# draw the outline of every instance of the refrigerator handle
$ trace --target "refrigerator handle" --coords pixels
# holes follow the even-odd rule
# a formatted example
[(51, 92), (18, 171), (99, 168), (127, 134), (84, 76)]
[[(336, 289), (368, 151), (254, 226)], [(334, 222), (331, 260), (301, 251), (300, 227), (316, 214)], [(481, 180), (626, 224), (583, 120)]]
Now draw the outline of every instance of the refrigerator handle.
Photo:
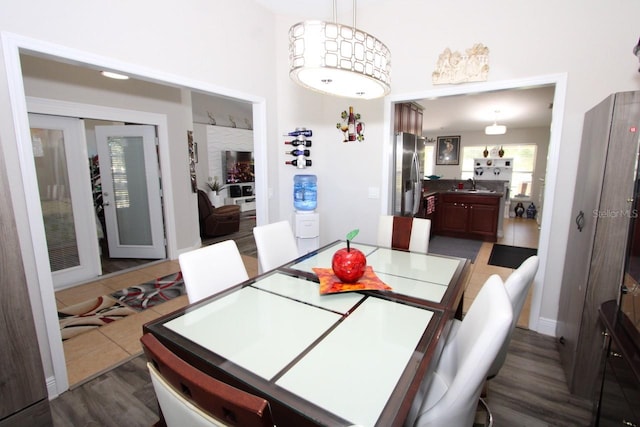
[(414, 169), (416, 174), (414, 184), (413, 182), (414, 188), (414, 197), (412, 209), (412, 216), (414, 216), (418, 213), (420, 205), (420, 200), (422, 192), (421, 184), (420, 165), (417, 152), (414, 152), (412, 159)]

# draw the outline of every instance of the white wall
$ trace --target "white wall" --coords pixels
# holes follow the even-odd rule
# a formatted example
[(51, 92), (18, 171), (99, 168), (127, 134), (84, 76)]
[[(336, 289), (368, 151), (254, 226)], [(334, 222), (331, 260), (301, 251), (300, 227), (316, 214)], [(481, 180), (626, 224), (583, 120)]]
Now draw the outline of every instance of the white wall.
[[(384, 100), (353, 101), (319, 95), (295, 86), (288, 77), (288, 27), (302, 19), (327, 17), (274, 17), (250, 0), (168, 1), (139, 0), (135, 2), (118, 0), (103, 4), (65, 0), (53, 2), (0, 0), (0, 29), (166, 73), (264, 97), (267, 101), (269, 159), (270, 221), (290, 217), (293, 168), (284, 164), (283, 133), (301, 125), (314, 128), (313, 168), (307, 171), (318, 175), (321, 243), (344, 237), (351, 228), (361, 228), (361, 241), (374, 241), (377, 215), (383, 210), (378, 199), (368, 197), (382, 187), (382, 153), (390, 137), (384, 133)], [(386, 42), (392, 53), (392, 95), (408, 94), (433, 88), (430, 77), (439, 54), (447, 47), (461, 51), (480, 41), (490, 48), (490, 82), (567, 72), (568, 85), (560, 151), (562, 162), (555, 190), (557, 194), (551, 225), (552, 234), (560, 243), (567, 237), (582, 125), (584, 112), (612, 92), (639, 89), (638, 60), (630, 53), (638, 38), (636, 20), (640, 13), (640, 2), (629, 0), (562, 2), (547, 0), (528, 3), (501, 0), (471, 1), (395, 0), (379, 1), (358, 10), (358, 26)], [(20, 176), (16, 138), (5, 65), (0, 63), (0, 142), (12, 181), (12, 198), (19, 228), (24, 230), (27, 214)], [(562, 244), (553, 244), (549, 249), (540, 317), (553, 320), (556, 316), (565, 250)], [(335, 126), (341, 111), (352, 105), (366, 123), (365, 142), (344, 144)], [(27, 239), (21, 247), (30, 288), (38, 280), (33, 270), (34, 252)]]
[[(247, 94), (267, 101), (266, 120), (267, 134), (274, 135), (277, 118), (275, 104), (274, 29), (274, 17), (250, 0), (222, 1), (191, 1), (183, 2), (142, 0), (133, 3), (117, 0), (104, 5), (66, 0), (50, 3), (33, 0), (18, 1), (0, 0), (0, 31), (28, 38), (47, 47), (47, 51), (57, 51), (59, 45), (66, 52), (70, 49), (102, 62), (120, 63), (130, 69), (147, 70), (159, 80), (181, 81), (196, 82), (199, 88), (214, 92), (221, 87), (225, 93)], [(33, 244), (33, 237), (29, 230), (27, 206), (19, 159), (19, 135), (26, 123), (26, 118), (12, 115), (15, 105), (25, 101), (8, 96), (15, 83), (9, 80), (13, 57), (0, 57), (0, 145), (11, 182), (10, 190), (21, 241), (21, 251), (35, 319), (46, 379), (50, 382), (53, 375), (52, 358), (46, 336), (45, 308), (51, 304), (41, 299), (40, 289), (41, 273), (36, 267), (36, 254), (41, 252)], [(176, 224), (189, 234), (191, 216), (198, 220), (188, 203), (176, 203)], [(183, 150), (177, 149), (176, 165), (180, 165)], [(190, 106), (190, 99), (182, 97), (178, 102)], [(176, 134), (175, 143), (181, 145), (184, 137)], [(181, 193), (190, 194), (187, 183)], [(275, 182), (275, 176), (269, 176), (267, 182)], [(183, 247), (190, 243), (180, 240)], [(2, 44), (3, 52), (8, 44)], [(176, 181), (181, 179), (179, 172)]]
[[(223, 170), (223, 159), (224, 151), (254, 151), (253, 136), (252, 130), (219, 126), (204, 125), (206, 136), (206, 139), (202, 145), (202, 151), (206, 150), (208, 162), (207, 167), (208, 174), (203, 183), (210, 177), (216, 177), (220, 186), (226, 185), (226, 171)], [(220, 190), (220, 195), (224, 197), (229, 197), (228, 187)], [(196, 124), (197, 129), (203, 125)], [(202, 187), (206, 189), (208, 192), (208, 188)]]
[[(564, 242), (571, 222), (570, 214), (584, 112), (612, 92), (640, 89), (637, 58), (631, 52), (638, 39), (636, 19), (640, 11), (640, 3), (634, 0), (563, 2), (545, 0), (526, 4), (501, 0), (474, 1), (458, 0), (447, 2), (409, 0), (395, 0), (375, 3), (358, 9), (358, 27), (371, 33), (385, 42), (392, 52), (392, 97), (432, 90), (431, 75), (439, 54), (446, 48), (463, 51), (476, 43), (483, 43), (490, 48), (490, 81), (512, 80), (567, 72), (568, 80), (560, 149), (561, 164), (555, 186), (556, 197), (550, 224), (554, 244), (549, 247), (541, 300), (540, 321), (552, 326), (556, 318), (565, 252)], [(359, 102), (319, 96), (295, 87), (285, 72), (287, 65), (286, 49), (288, 27), (305, 17), (278, 16), (277, 27), (278, 104), (280, 132), (309, 121), (322, 136), (313, 153), (319, 180), (319, 209), (321, 213), (321, 243), (340, 238), (352, 227), (360, 227), (363, 240), (371, 240), (379, 207), (367, 198), (368, 188), (381, 188), (383, 177), (373, 171), (380, 167), (383, 148), (390, 141), (383, 131), (383, 101)], [(365, 144), (342, 144), (332, 130), (340, 111), (352, 104), (362, 114), (367, 128)], [(280, 165), (282, 187), (288, 194), (289, 172)], [(283, 213), (290, 205), (289, 194), (279, 204)], [(314, 18), (331, 20), (330, 16)]]

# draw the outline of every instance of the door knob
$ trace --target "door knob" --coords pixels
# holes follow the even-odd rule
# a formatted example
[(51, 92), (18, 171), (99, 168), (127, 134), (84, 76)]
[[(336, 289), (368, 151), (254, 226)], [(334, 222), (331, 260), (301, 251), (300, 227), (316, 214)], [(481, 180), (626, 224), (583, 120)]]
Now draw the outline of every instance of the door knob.
[(108, 206), (111, 204), (107, 201), (105, 202), (103, 202), (103, 206)]

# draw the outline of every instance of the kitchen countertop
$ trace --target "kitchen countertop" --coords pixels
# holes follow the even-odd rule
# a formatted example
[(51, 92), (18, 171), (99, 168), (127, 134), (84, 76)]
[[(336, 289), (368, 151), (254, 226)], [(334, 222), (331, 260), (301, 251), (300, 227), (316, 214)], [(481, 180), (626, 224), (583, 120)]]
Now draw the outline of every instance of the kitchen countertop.
[(438, 191), (431, 191), (423, 193), (423, 199), (434, 195), (441, 194), (456, 194), (473, 195), (486, 196), (503, 197), (505, 193), (492, 190), (487, 190), (479, 189), (481, 190), (463, 189), (450, 189), (452, 190)]

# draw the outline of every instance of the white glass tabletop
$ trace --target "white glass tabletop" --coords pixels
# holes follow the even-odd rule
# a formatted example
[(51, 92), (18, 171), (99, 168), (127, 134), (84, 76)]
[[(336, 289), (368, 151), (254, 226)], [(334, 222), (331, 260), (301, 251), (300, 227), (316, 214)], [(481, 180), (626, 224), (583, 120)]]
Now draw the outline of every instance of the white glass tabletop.
[[(458, 259), (433, 255), (394, 250), (387, 248), (379, 248), (372, 246), (360, 244), (352, 244), (351, 246), (362, 251), (367, 256), (367, 265), (371, 266), (376, 275), (396, 293), (438, 303), (442, 301), (444, 295), (462, 261)], [(291, 266), (292, 269), (313, 273), (313, 267), (331, 268), (331, 260), (336, 250), (346, 245), (343, 241), (325, 248), (312, 256)]]
[(433, 315), (431, 311), (372, 297), (369, 297), (334, 330), (278, 380), (276, 384), (358, 425), (374, 426), (381, 413)]
[(350, 292), (327, 295), (320, 295), (319, 288), (319, 283), (293, 277), (280, 273), (275, 273), (257, 280), (252, 286), (272, 292), (277, 294), (343, 314), (351, 310), (364, 296), (358, 293)]
[(251, 287), (245, 287), (240, 290), (204, 305), (166, 323), (164, 326), (201, 346), (268, 380), (281, 370), (343, 316), (339, 314)]
[[(175, 341), (182, 357), (204, 357), (213, 367), (234, 377), (242, 384), (258, 388), (280, 404), (274, 408), (322, 424), (340, 424), (339, 418), (363, 426), (403, 421), (405, 405), (414, 397), (410, 383), (416, 379), (417, 366), (431, 363), (432, 351), (443, 336), (438, 332), (449, 318), (462, 290), (461, 280), (467, 260), (406, 252), (360, 244), (351, 245), (363, 251), (378, 277), (393, 288), (393, 293), (382, 291), (371, 293), (349, 292), (321, 296), (311, 268), (328, 268), (336, 250), (346, 245), (339, 241), (292, 265), (249, 281), (231, 292), (190, 306), (165, 319), (144, 326), (148, 330), (167, 340)], [(450, 285), (458, 293), (442, 301)], [(443, 304), (425, 304), (425, 300)], [(402, 298), (398, 294), (415, 297)]]

